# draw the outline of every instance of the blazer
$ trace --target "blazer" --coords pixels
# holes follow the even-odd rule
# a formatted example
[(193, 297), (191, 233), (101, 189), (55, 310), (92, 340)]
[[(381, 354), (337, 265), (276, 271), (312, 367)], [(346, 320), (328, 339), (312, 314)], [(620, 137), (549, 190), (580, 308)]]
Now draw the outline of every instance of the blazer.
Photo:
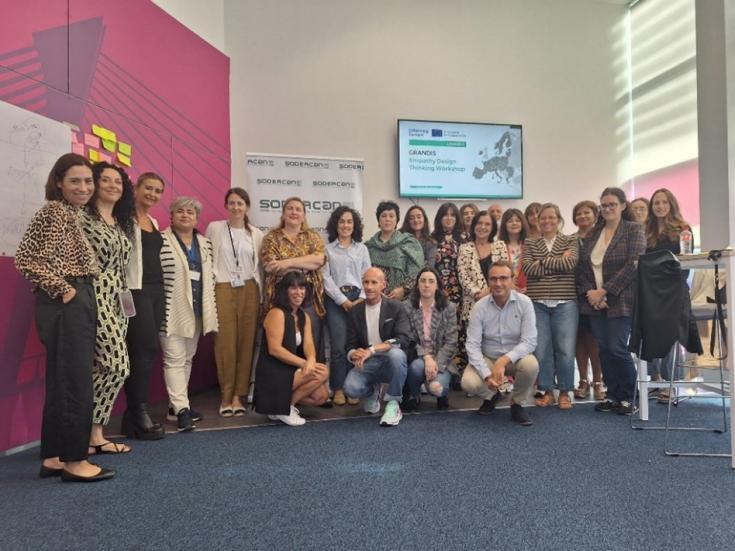
[[(142, 261), (141, 230), (136, 220), (134, 224), (134, 233), (133, 237), (130, 241), (132, 246), (130, 254), (129, 261), (126, 266), (125, 272), (126, 282), (129, 289), (134, 290), (142, 288)], [(149, 217), (155, 229), (158, 230), (159, 226), (157, 220), (149, 215)]]
[[(253, 244), (255, 250), (254, 259), (254, 278), (258, 286), (261, 300), (262, 301), (264, 296), (263, 279), (264, 281), (263, 268), (260, 257), (260, 252), (264, 235), (260, 229), (250, 224), (248, 228), (251, 232)], [(206, 236), (211, 242), (213, 247), (214, 261), (214, 266), (217, 266), (217, 258), (220, 253), (220, 249), (223, 237), (227, 231), (227, 220), (212, 221), (208, 226), (206, 232)], [(229, 239), (227, 242), (229, 247)]]
[[(636, 276), (638, 257), (645, 252), (646, 244), (643, 227), (638, 223), (622, 219), (603, 257), (603, 287), (607, 292), (607, 317), (632, 317), (634, 302), (634, 280)], [(600, 226), (584, 239), (580, 253), (577, 276), (577, 293), (581, 314), (599, 316), (602, 312), (590, 307), (586, 297), (587, 291), (597, 288), (590, 258), (591, 253), (605, 226)]]
[[(401, 302), (382, 297), (380, 306), (379, 325), (380, 338), (384, 342), (390, 339), (395, 339), (402, 350), (406, 351), (410, 345), (410, 328), (406, 311), (404, 306)], [(362, 302), (350, 310), (347, 314), (347, 352), (360, 348), (368, 348), (369, 346), (365, 308), (367, 302)]]
[(457, 351), (458, 328), (456, 306), (449, 301), (443, 310), (434, 309), (431, 320), (430, 331), (432, 338), (432, 349), (426, 349), (422, 346), (423, 328), (423, 314), (421, 308), (415, 308), (410, 301), (404, 303), (408, 314), (412, 347), (415, 351), (415, 357), (421, 358), (428, 353), (434, 357), (440, 371), (446, 371)]
[[(175, 336), (193, 338), (196, 330), (196, 318), (193, 308), (193, 299), (188, 260), (170, 226), (162, 234), (166, 246), (162, 248), (161, 255), (166, 303), (166, 315), (162, 333), (168, 336)], [(216, 283), (213, 268), (213, 255), (211, 241), (196, 231), (195, 236), (197, 240), (202, 258), (202, 271), (201, 278), (203, 286), (202, 299), (202, 335), (219, 331), (214, 289)]]

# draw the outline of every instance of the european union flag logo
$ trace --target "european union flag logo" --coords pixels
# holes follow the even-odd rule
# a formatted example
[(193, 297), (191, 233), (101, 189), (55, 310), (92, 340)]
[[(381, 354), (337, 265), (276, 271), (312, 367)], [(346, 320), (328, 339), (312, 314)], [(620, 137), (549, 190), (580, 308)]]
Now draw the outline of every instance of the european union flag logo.
[(443, 135), (443, 130), (441, 129), (432, 129), (431, 134), (432, 137), (442, 137)]

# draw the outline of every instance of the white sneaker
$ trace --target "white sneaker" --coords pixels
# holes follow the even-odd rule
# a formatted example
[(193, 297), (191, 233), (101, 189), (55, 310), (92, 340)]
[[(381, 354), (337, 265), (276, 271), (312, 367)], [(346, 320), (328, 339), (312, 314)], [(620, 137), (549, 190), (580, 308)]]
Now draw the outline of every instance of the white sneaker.
[(402, 418), (402, 414), (398, 401), (392, 400), (386, 404), (384, 413), (380, 421), (380, 426), (397, 426)]
[(363, 408), (366, 413), (371, 414), (375, 414), (379, 412), (381, 407), (380, 402), (380, 390), (378, 386), (372, 396), (368, 398), (363, 401)]
[(306, 420), (300, 416), (298, 410), (292, 406), (291, 410), (289, 415), (268, 415), (268, 419), (280, 421), (290, 426), (300, 426), (305, 424)]

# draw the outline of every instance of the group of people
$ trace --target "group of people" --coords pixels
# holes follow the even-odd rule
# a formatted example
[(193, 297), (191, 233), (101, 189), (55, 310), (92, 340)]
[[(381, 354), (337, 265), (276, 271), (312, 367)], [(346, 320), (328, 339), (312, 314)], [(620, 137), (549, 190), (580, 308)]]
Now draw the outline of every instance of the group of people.
[[(248, 218), (250, 199), (245, 189), (231, 188), (224, 196), (227, 219), (211, 222), (203, 235), (196, 228), (203, 207), (194, 197), (176, 197), (170, 205), (170, 226), (163, 232), (148, 212), (160, 202), (166, 183), (157, 173), (143, 173), (133, 185), (123, 168), (107, 163), (92, 164), (80, 155), (66, 154), (57, 160), (46, 183), (46, 204), (33, 218), (16, 252), (16, 266), (35, 286), (37, 331), (47, 351), (46, 398), (43, 419), (40, 476), (85, 482), (109, 479), (115, 472), (88, 461), (91, 455), (129, 453), (132, 447), (105, 439), (104, 431), (120, 388), (124, 386), (127, 404), (121, 428), (126, 436), (150, 440), (164, 438), (164, 426), (153, 421), (147, 411), (149, 377), (160, 346), (169, 401), (168, 416), (182, 433), (193, 429), (202, 416), (189, 403), (188, 384), (200, 336), (214, 332), (217, 374), (221, 392), (220, 416), (245, 416), (258, 328), (264, 331), (256, 368), (254, 410), (292, 426), (305, 424), (297, 406), (361, 404), (367, 413), (381, 413), (380, 425), (397, 426), (404, 411), (416, 410), (425, 395), (435, 396), (437, 409), (448, 409), (449, 389), (458, 388), (484, 399), (477, 413), (491, 414), (502, 394), (511, 393), (511, 418), (523, 426), (533, 423), (522, 405), (536, 386), (535, 405), (572, 408), (571, 394), (582, 399), (594, 392), (597, 410), (631, 414), (635, 372), (628, 348), (637, 257), (646, 251), (666, 248), (678, 254), (679, 233), (686, 228), (674, 196), (665, 188), (654, 193), (645, 221), (630, 220), (633, 211), (620, 188), (604, 189), (599, 202), (581, 201), (572, 212), (578, 232), (565, 236), (560, 209), (552, 203), (530, 205), (524, 210), (445, 203), (438, 208), (432, 232), (426, 212), (416, 204), (409, 209), (399, 231), (400, 207), (393, 201), (382, 201), (375, 212), (380, 231), (364, 242), (361, 214), (346, 205), (338, 207), (327, 220), (327, 243), (307, 224), (305, 203), (296, 196), (285, 201), (279, 226), (264, 235)], [(579, 386), (574, 388), (575, 356), (580, 374)], [(329, 337), (329, 362), (326, 356), (326, 327)], [(659, 376), (668, 376), (663, 360)]]

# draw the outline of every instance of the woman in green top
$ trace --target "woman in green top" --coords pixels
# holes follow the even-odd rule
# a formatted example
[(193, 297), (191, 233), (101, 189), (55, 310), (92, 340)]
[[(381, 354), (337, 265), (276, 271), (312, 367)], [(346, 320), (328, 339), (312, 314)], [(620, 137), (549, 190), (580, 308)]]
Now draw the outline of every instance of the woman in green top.
[(368, 248), (372, 265), (383, 269), (387, 278), (386, 295), (391, 299), (402, 300), (413, 286), (419, 271), (424, 265), (425, 261), (422, 247), (414, 236), (396, 230), (401, 213), (399, 207), (394, 201), (383, 201), (377, 206), (376, 215), (380, 229), (376, 234), (365, 243)]

